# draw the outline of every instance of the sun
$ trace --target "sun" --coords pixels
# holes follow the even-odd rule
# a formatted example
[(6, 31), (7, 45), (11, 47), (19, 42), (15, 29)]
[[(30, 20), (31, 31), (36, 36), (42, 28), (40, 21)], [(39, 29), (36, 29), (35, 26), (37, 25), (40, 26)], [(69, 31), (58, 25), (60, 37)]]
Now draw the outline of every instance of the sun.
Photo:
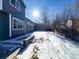
[(34, 9), (32, 13), (33, 17), (39, 17), (39, 13), (40, 15), (39, 11), (35, 10)]

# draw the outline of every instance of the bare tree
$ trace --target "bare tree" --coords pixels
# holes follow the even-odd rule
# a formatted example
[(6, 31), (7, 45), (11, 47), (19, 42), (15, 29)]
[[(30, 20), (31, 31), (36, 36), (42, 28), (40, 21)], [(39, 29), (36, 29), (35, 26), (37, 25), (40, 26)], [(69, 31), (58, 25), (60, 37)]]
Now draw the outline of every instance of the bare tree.
[(48, 16), (48, 9), (46, 8), (42, 11), (41, 15), (43, 24), (44, 27), (42, 28), (46, 29), (50, 28), (51, 21), (50, 20)]
[(79, 19), (79, 0), (76, 0), (75, 8), (77, 13), (76, 14), (76, 19)]

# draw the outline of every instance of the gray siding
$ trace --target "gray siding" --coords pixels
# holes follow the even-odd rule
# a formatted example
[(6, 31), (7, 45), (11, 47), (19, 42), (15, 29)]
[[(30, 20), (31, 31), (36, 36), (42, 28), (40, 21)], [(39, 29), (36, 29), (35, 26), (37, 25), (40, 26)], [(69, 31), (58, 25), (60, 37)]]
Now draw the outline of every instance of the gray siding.
[(9, 37), (9, 29), (8, 31), (9, 27), (9, 15), (6, 13), (0, 13), (0, 40), (3, 40)]
[[(10, 4), (10, 0), (0, 0), (0, 11), (1, 9), (0, 14), (0, 40), (9, 38), (9, 27), (10, 29), (9, 24), (10, 26), (9, 22), (10, 18), (9, 20), (9, 14), (11, 14), (11, 24), (12, 22), (13, 18), (12, 20), (13, 17), (23, 21), (25, 21), (25, 6), (22, 1), (23, 0), (19, 0), (19, 2), (22, 4), (20, 5), (21, 9), (19, 10), (15, 8), (15, 7)], [(12, 30), (12, 23), (11, 26), (11, 30), (12, 36), (17, 36), (23, 34), (25, 34), (25, 30)], [(1, 2), (2, 2), (2, 3), (1, 4)]]
[[(19, 0), (21, 4), (21, 8), (20, 11), (15, 8), (15, 7), (10, 4), (10, 0), (3, 0), (3, 11), (4, 11), (11, 14), (11, 22), (13, 17), (24, 21), (25, 19), (25, 7), (21, 1), (22, 0)], [(25, 34), (25, 30), (12, 30), (12, 36), (17, 36), (18, 35)], [(12, 28), (12, 27), (11, 26), (11, 28)]]
[(26, 32), (31, 32), (35, 30), (35, 23), (34, 23), (30, 20), (26, 18), (25, 21), (26, 19)]
[(26, 33), (25, 32), (24, 30), (14, 30), (16, 31), (12, 30), (12, 36), (15, 37)]
[(21, 3), (21, 7), (20, 11), (15, 8), (15, 7), (10, 4), (10, 0), (3, 0), (3, 10), (7, 12), (12, 14), (12, 17), (18, 18), (19, 19), (24, 20), (25, 16), (25, 8)]

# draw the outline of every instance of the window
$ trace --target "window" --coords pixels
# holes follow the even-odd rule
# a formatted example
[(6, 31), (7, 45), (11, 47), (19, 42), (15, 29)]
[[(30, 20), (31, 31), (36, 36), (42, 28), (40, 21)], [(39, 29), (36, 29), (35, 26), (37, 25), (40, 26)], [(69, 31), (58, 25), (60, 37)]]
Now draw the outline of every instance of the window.
[(15, 5), (15, 0), (11, 0), (11, 4), (14, 5)]
[(10, 4), (14, 7), (19, 10), (22, 8), (20, 8), (21, 6), (19, 0), (10, 0)]
[(24, 21), (18, 20), (20, 19), (13, 18), (12, 21), (12, 29), (15, 30), (24, 30)]
[(20, 2), (17, 0), (16, 1), (15, 5), (20, 11)]

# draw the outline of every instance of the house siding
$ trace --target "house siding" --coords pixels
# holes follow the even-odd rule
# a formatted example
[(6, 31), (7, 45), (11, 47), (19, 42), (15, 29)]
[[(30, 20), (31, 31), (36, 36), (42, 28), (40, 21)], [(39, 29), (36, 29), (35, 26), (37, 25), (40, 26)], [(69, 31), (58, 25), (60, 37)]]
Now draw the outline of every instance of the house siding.
[[(22, 21), (25, 21), (25, 7), (23, 3), (22, 0), (18, 0), (21, 4), (20, 6), (21, 7), (20, 10), (17, 9), (13, 6), (10, 4), (10, 0), (0, 0), (0, 10), (2, 11), (0, 12), (0, 40), (6, 39), (10, 37), (19, 36), (19, 35), (25, 34), (25, 30), (20, 30), (18, 29), (18, 30), (13, 30), (13, 27), (12, 26), (14, 25), (12, 24), (13, 18), (16, 18)], [(3, 2), (1, 3), (1, 1)], [(1, 9), (2, 9), (2, 10)], [(10, 16), (11, 15), (11, 16)]]
[(10, 4), (10, 0), (3, 0), (3, 11), (7, 11), (6, 12), (11, 14), (11, 28), (12, 32), (11, 30), (11, 35), (12, 37), (17, 36), (23, 34), (25, 34), (25, 30), (12, 30), (12, 22), (13, 19), (12, 18), (16, 18), (23, 21), (25, 20), (25, 8), (21, 3), (21, 7), (20, 5), (21, 8), (20, 11), (15, 8), (15, 7)]
[[(25, 8), (26, 8), (23, 2), (23, 0), (18, 0), (20, 3), (20, 10), (14, 7), (10, 2), (10, 0), (0, 0), (0, 40), (4, 40), (10, 38), (10, 37), (14, 37), (24, 34), (28, 32), (34, 31), (35, 27), (35, 23), (34, 23), (28, 19), (25, 18)], [(28, 23), (29, 23), (29, 24), (28, 25)], [(23, 27), (22, 28), (22, 26), (23, 26)]]
[(12, 30), (12, 37), (14, 37), (25, 34), (25, 31), (23, 30)]
[(9, 27), (9, 14), (4, 12), (2, 12), (0, 11), (1, 12), (0, 15), (0, 40), (4, 40), (4, 39), (9, 37), (9, 29), (8, 31)]
[(17, 29), (19, 30), (13, 29), (12, 22), (13, 18), (16, 18), (22, 21), (23, 21), (23, 19), (21, 20), (22, 19), (17, 17), (20, 15), (16, 16), (15, 14), (12, 14), (11, 17), (11, 31), (12, 29), (11, 34), (12, 32), (11, 36), (14, 37), (24, 34), (25, 34), (25, 30), (21, 30)]
[(12, 14), (12, 18), (13, 17), (20, 19), (24, 21), (25, 15), (25, 8), (21, 3), (21, 7), (20, 11), (18, 10), (10, 4), (10, 0), (3, 0), (3, 11), (5, 11)]

